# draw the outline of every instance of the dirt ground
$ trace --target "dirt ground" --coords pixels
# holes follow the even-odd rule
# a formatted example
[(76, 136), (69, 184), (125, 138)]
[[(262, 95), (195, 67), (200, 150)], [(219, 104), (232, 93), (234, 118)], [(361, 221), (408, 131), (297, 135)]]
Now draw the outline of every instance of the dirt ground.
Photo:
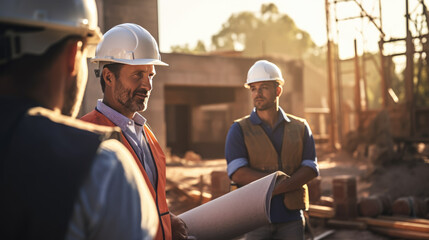
[[(335, 176), (344, 175), (348, 175), (355, 176), (357, 180), (357, 190), (359, 198), (369, 196), (378, 193), (383, 193), (388, 194), (393, 197), (408, 196), (429, 197), (429, 161), (426, 156), (418, 160), (409, 160), (396, 163), (380, 168), (376, 168), (364, 158), (358, 156), (354, 156), (344, 151), (333, 153), (318, 151), (318, 159), (320, 170), (322, 196), (332, 196), (332, 180)], [(213, 171), (226, 171), (226, 161), (223, 159), (201, 160), (196, 160), (190, 161), (176, 158), (176, 160), (167, 164), (167, 178), (169, 183), (167, 185), (167, 197), (171, 211), (176, 215), (198, 206), (198, 202), (194, 201), (187, 196), (171, 190), (176, 183), (182, 189), (186, 191), (202, 189), (205, 192), (210, 192), (210, 173)], [(343, 239), (358, 240), (376, 240), (393, 239), (369, 231), (340, 229), (334, 229), (334, 233), (324, 238), (328, 240), (338, 240)], [(316, 236), (331, 229), (319, 220), (311, 220)]]

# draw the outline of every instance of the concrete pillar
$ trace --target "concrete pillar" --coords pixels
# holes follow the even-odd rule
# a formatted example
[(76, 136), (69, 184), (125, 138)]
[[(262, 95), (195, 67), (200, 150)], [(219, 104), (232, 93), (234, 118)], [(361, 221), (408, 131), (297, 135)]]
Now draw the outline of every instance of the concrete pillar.
[(165, 110), (164, 105), (165, 107), (164, 92), (164, 83), (160, 81), (156, 81), (156, 76), (153, 83), (153, 90), (152, 90), (147, 109), (147, 110), (141, 114), (147, 119), (150, 127), (154, 133), (160, 145), (165, 153), (166, 147), (166, 131), (165, 114)]
[(106, 31), (116, 25), (123, 23), (135, 23), (140, 25), (150, 32), (154, 38), (158, 41), (158, 11), (157, 0), (123, 0), (119, 1), (115, 0), (103, 0), (103, 8), (104, 14), (103, 18), (104, 26), (104, 30)]
[(243, 87), (244, 88), (236, 88), (235, 93), (235, 100), (231, 107), (231, 115), (234, 120), (245, 116), (250, 114), (252, 109), (253, 109), (253, 104), (251, 99), (249, 90)]

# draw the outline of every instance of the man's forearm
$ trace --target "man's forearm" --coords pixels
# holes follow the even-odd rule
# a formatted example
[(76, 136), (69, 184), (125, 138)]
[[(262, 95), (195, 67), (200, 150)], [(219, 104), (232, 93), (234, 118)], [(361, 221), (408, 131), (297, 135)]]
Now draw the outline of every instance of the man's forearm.
[(300, 188), (311, 180), (317, 176), (317, 174), (312, 168), (305, 166), (301, 166), (291, 177), (286, 179), (282, 182), (278, 184), (278, 185), (274, 190), (272, 195), (276, 195), (288, 192), (299, 189)]
[(248, 184), (252, 182), (268, 175), (268, 173), (266, 173), (256, 170), (252, 169), (248, 167), (242, 167), (232, 174), (231, 179), (240, 186), (243, 186)]
[[(273, 191), (273, 195), (277, 195), (283, 193), (299, 189), (305, 184), (317, 176), (317, 174), (312, 168), (305, 166), (301, 166), (291, 177), (284, 180), (280, 183), (278, 185)], [(266, 173), (246, 167), (240, 167), (231, 177), (231, 179), (240, 186), (243, 186), (268, 175), (268, 173)]]

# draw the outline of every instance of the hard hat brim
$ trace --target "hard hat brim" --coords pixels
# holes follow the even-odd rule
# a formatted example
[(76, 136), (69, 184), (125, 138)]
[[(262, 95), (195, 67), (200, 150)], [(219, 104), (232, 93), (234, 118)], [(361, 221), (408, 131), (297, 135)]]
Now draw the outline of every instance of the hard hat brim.
[(248, 82), (244, 83), (244, 87), (246, 88), (250, 88), (250, 84), (258, 82), (274, 81), (275, 81), (279, 83), (280, 85), (284, 85), (284, 79), (256, 79), (254, 80), (250, 81), (252, 82)]
[(168, 64), (157, 59), (134, 59), (130, 60), (126, 59), (104, 58), (97, 58), (95, 57), (91, 59), (91, 62), (95, 63), (99, 62), (103, 62), (118, 63), (129, 65), (152, 65), (169, 66)]

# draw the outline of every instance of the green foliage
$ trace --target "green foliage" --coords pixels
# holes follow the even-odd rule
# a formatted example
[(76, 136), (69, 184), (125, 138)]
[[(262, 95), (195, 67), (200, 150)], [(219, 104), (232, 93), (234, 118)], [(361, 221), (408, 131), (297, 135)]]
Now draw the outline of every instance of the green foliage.
[[(427, 64), (428, 59), (424, 58), (414, 58), (414, 77), (413, 81), (414, 85), (414, 93), (415, 103), (417, 107), (429, 107), (429, 81), (428, 76), (429, 68)], [(391, 80), (390, 78), (392, 88), (398, 96), (400, 103), (406, 103), (405, 82), (405, 74), (406, 68), (404, 68), (401, 74), (395, 75), (397, 74), (390, 74)], [(395, 67), (394, 63), (391, 63), (392, 68), (391, 72), (395, 72), (394, 66)]]
[[(308, 33), (298, 28), (293, 21), (288, 15), (280, 13), (276, 5), (272, 3), (261, 5), (260, 13), (256, 14), (251, 12), (243, 12), (232, 14), (226, 22), (222, 26), (221, 30), (212, 36), (211, 41), (213, 51), (243, 51), (243, 56), (256, 57), (270, 55), (285, 55), (291, 58), (295, 58), (310, 57), (312, 62), (316, 65), (324, 64), (324, 55), (320, 51), (324, 48), (317, 48)], [(198, 41), (196, 47), (192, 48), (187, 44), (181, 46), (177, 45), (171, 47), (172, 52), (194, 54), (205, 53), (207, 49), (202, 41)]]
[(177, 45), (171, 46), (171, 51), (177, 53), (195, 54), (199, 54), (206, 53), (207, 51), (204, 43), (200, 40), (199, 40), (194, 48), (192, 50), (189, 46), (189, 44), (182, 45)]
[(231, 15), (227, 22), (222, 25), (220, 32), (212, 36), (212, 45), (214, 46), (214, 50), (242, 50), (236, 48), (240, 46), (245, 48), (246, 47), (245, 43), (247, 36), (253, 32), (258, 26), (260, 21), (253, 13), (249, 12), (244, 12), (240, 13)]
[(308, 33), (298, 28), (293, 21), (288, 15), (279, 13), (277, 6), (273, 3), (261, 5), (260, 16), (250, 12), (242, 12), (231, 16), (218, 33), (212, 36), (212, 45), (215, 50), (243, 50), (243, 55), (248, 56), (256, 56), (285, 54), (291, 57), (302, 57), (311, 49), (316, 46)]

